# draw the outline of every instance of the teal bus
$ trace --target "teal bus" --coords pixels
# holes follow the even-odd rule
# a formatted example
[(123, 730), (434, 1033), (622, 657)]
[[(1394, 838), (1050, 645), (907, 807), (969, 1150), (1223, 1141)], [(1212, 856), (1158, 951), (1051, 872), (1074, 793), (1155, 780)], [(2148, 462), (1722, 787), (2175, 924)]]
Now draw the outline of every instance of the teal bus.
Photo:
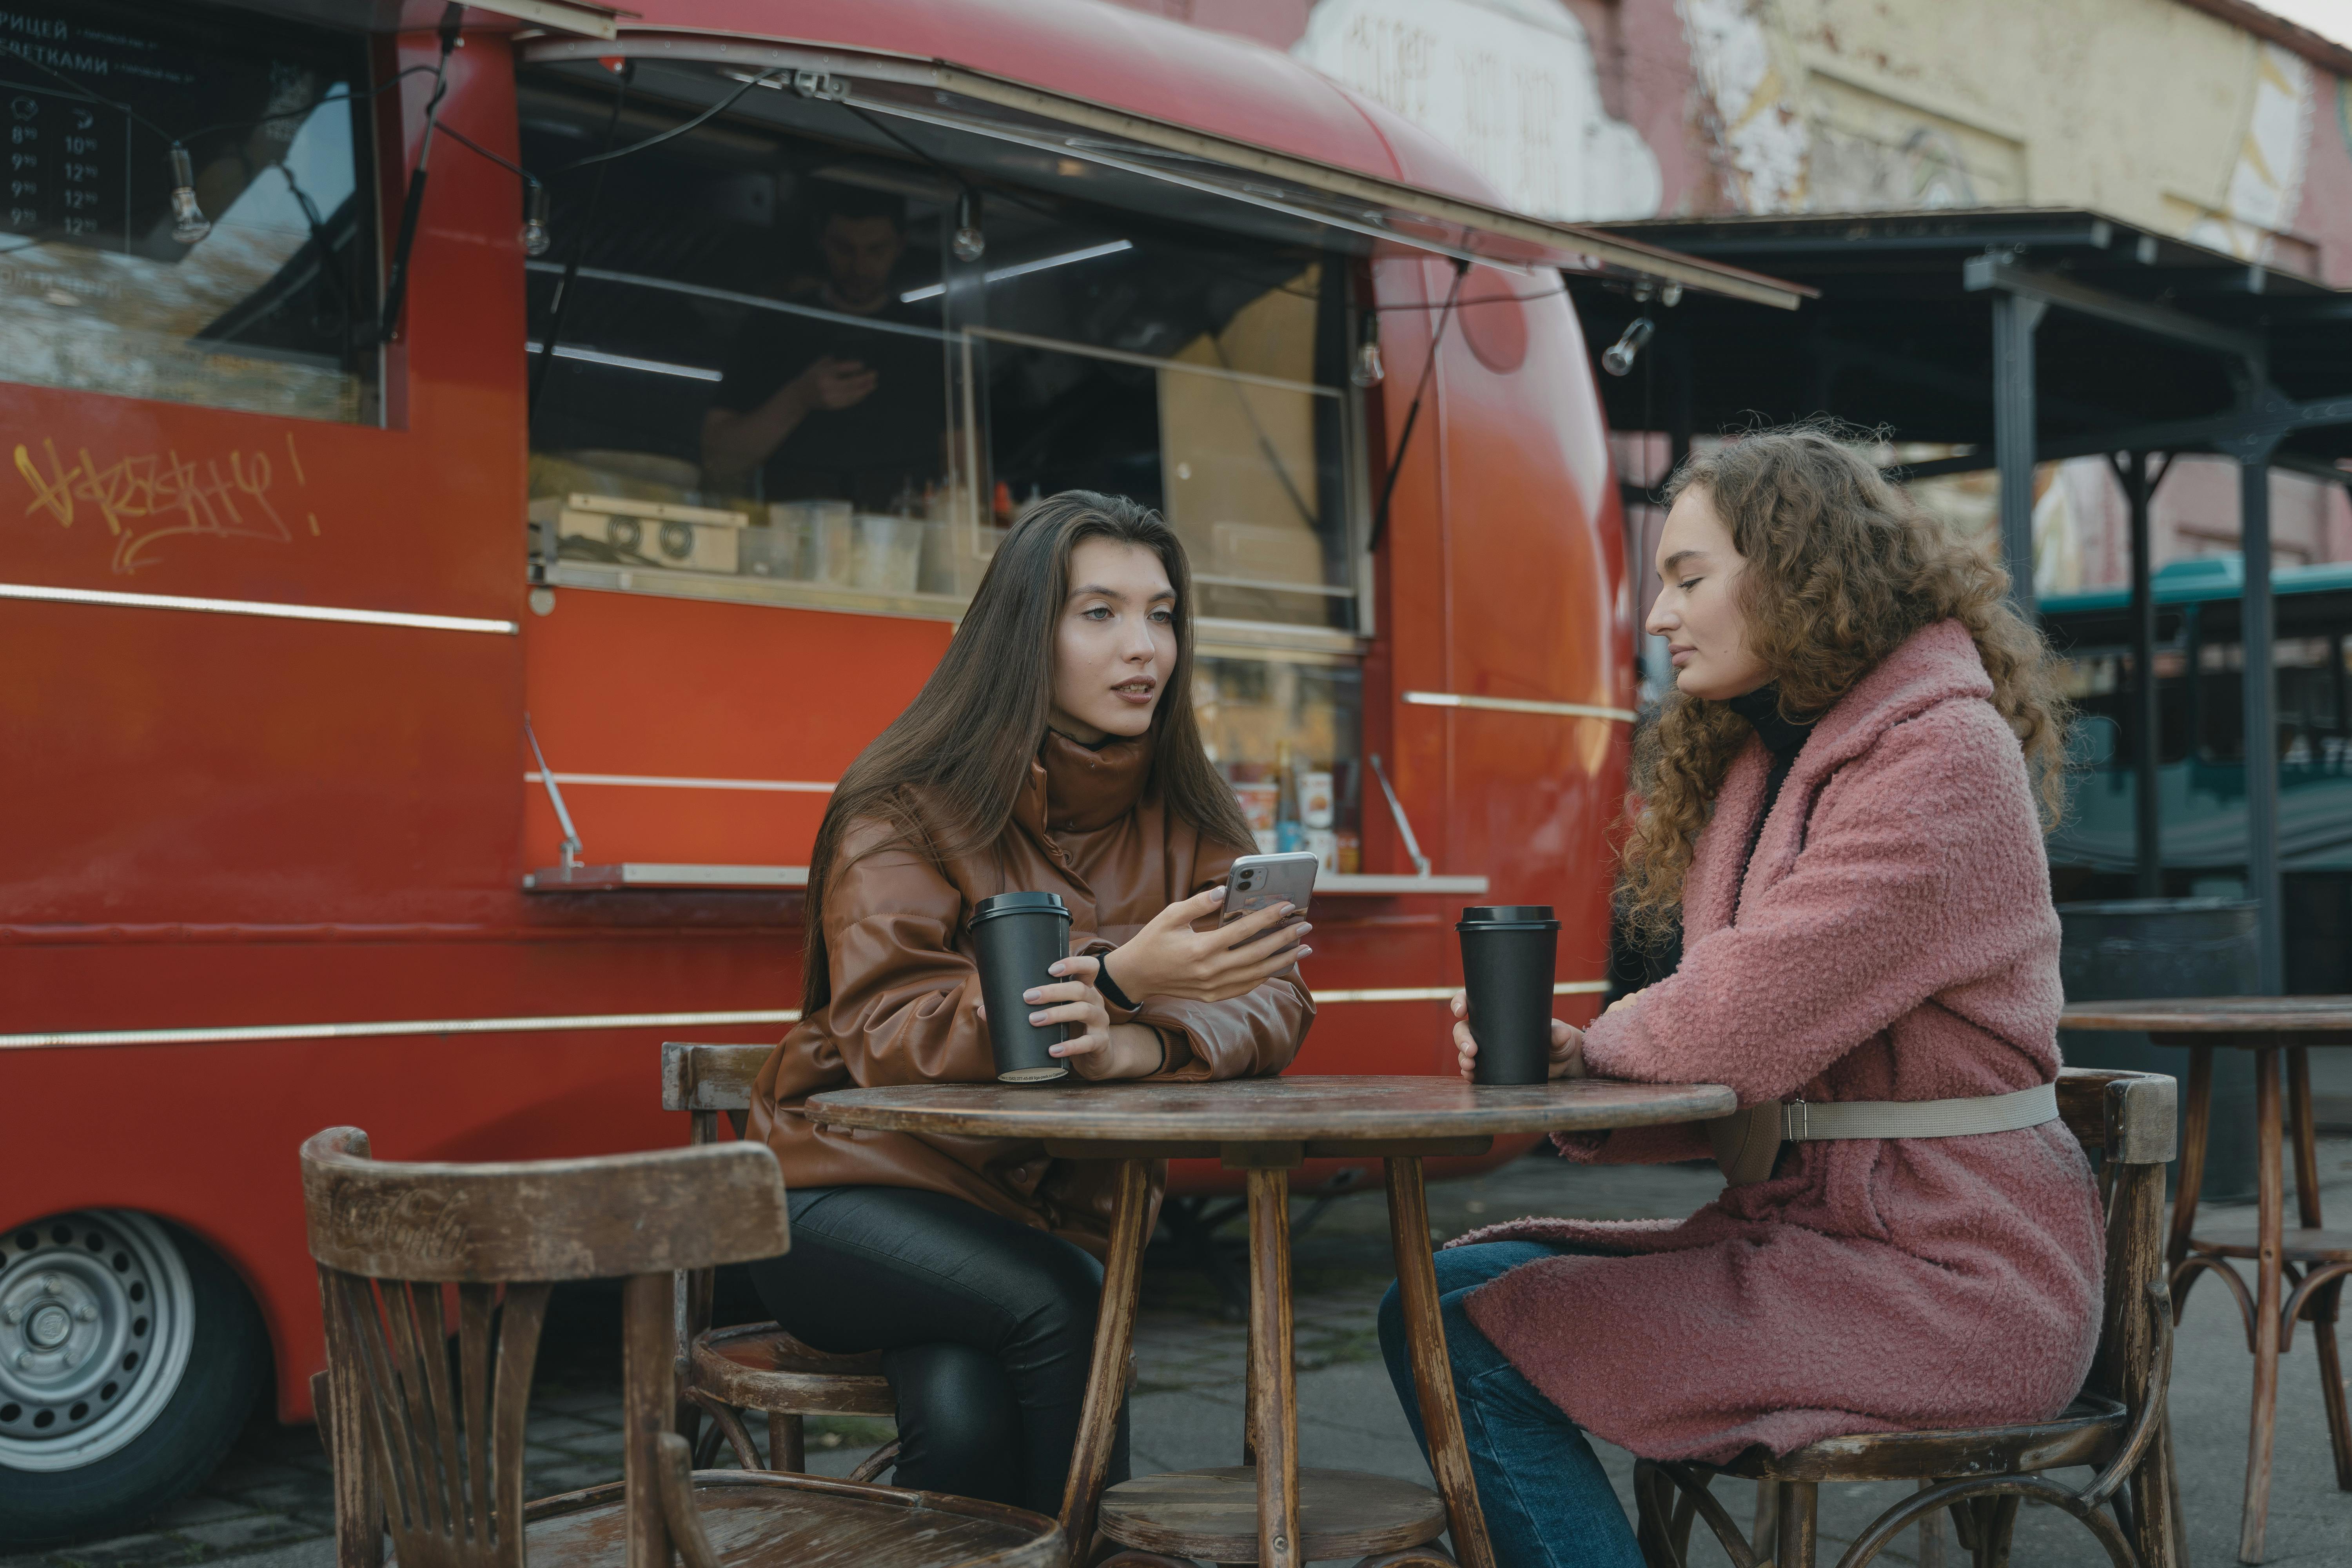
[[(2273, 574), (2280, 847), (2284, 883), (2286, 989), (2296, 994), (2352, 993), (2352, 690), (2347, 690), (2347, 637), (2352, 631), (2352, 562), (2277, 569)], [(2246, 820), (2240, 613), (2244, 571), (2236, 554), (2176, 561), (2154, 574), (2158, 721), (2158, 775), (2161, 889), (2166, 896), (2242, 893), (2245, 871)], [(2040, 606), (2045, 629), (2068, 663), (2069, 689), (2078, 707), (2069, 815), (2049, 842), (2054, 891), (2061, 900), (2134, 897), (2137, 890), (2135, 801), (2137, 683), (2130, 667), (2134, 623), (2129, 590), (2119, 586), (2045, 597)]]

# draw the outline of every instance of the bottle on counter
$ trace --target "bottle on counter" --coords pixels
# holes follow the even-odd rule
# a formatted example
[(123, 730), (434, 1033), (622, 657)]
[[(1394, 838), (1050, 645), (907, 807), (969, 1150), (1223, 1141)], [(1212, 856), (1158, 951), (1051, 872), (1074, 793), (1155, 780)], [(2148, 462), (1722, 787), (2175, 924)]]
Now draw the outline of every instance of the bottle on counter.
[(1276, 834), (1277, 853), (1292, 853), (1304, 849), (1306, 827), (1301, 808), (1299, 785), (1293, 753), (1287, 741), (1277, 742)]

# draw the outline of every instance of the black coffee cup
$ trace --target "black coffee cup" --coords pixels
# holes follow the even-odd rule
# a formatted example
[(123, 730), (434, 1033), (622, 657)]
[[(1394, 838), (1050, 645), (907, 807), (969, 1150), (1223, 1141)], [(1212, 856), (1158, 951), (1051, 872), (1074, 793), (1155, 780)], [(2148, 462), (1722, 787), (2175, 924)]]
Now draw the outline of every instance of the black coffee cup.
[(1071, 1025), (1035, 1026), (1027, 1021), (1033, 1006), (1023, 998), (1025, 990), (1057, 983), (1049, 967), (1066, 956), (1072, 915), (1058, 894), (1017, 890), (982, 900), (973, 908), (971, 923), (998, 1080), (1010, 1083), (1046, 1082), (1069, 1075), (1068, 1064), (1050, 1054), (1050, 1047), (1070, 1037)]
[(1559, 921), (1551, 906), (1487, 906), (1465, 908), (1456, 928), (1460, 936), (1471, 1033), (1477, 1045), (1472, 1080), (1478, 1085), (1537, 1084), (1548, 1080)]

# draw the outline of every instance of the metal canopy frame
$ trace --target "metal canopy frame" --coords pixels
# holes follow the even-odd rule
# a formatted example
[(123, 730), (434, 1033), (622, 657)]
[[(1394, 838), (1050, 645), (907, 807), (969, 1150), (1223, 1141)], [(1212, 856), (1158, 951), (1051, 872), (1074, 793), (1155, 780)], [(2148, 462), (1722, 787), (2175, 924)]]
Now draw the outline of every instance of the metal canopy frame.
[(2263, 993), (2284, 989), (2269, 468), (2282, 466), (2351, 485), (2352, 293), (2080, 209), (2021, 209), (1655, 221), (1609, 227), (1688, 254), (1757, 268), (1821, 289), (1793, 324), (1688, 299), (1674, 312), (1570, 275), (1591, 338), (1606, 343), (1638, 312), (1664, 316), (1656, 358), (1676, 383), (1662, 404), (1648, 384), (1601, 378), (1614, 425), (1644, 407), (1667, 406), (1679, 454), (1702, 419), (1727, 430), (1822, 414), (1886, 431), (1893, 439), (1969, 445), (1970, 453), (1898, 470), (1905, 477), (1996, 469), (2003, 555), (2021, 609), (2032, 613), (2032, 477), (2038, 460), (2108, 454), (2131, 509), (2137, 874), (2143, 895), (2161, 890), (2149, 502), (2174, 454), (2216, 452), (2239, 463), (2244, 584), (2242, 604), (2248, 894), (2257, 901)]

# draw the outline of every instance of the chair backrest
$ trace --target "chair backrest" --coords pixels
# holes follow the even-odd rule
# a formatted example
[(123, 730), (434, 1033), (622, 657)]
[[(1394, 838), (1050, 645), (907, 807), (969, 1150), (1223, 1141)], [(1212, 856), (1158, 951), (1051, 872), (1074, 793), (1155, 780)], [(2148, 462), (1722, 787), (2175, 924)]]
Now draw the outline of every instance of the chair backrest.
[(560, 1281), (624, 1276), (625, 1460), (632, 1563), (667, 1564), (669, 1542), (657, 1491), (657, 1437), (671, 1423), (670, 1270), (773, 1257), (788, 1246), (783, 1188), (773, 1156), (764, 1146), (740, 1143), (587, 1159), (476, 1164), (378, 1163), (371, 1159), (366, 1133), (341, 1127), (317, 1133), (300, 1150), (310, 1249), (320, 1267), (328, 1341), (329, 1445), (337, 1467), (338, 1556), (344, 1568), (373, 1560), (381, 1516), (404, 1568), (522, 1568), (523, 1422), (551, 1284)]
[(2162, 1229), (2164, 1170), (2175, 1153), (2177, 1083), (2159, 1074), (2065, 1068), (2057, 1082), (2062, 1120), (2102, 1164), (2101, 1184), (2105, 1194), (2105, 1276), (2101, 1332), (2087, 1389), (2125, 1404), (2136, 1415), (2149, 1396), (2157, 1330), (2149, 1291), (2166, 1279)]
[(739, 1112), (749, 1109), (754, 1079), (775, 1047), (765, 1045), (711, 1045), (672, 1042), (662, 1045), (663, 1109), (699, 1113)]

